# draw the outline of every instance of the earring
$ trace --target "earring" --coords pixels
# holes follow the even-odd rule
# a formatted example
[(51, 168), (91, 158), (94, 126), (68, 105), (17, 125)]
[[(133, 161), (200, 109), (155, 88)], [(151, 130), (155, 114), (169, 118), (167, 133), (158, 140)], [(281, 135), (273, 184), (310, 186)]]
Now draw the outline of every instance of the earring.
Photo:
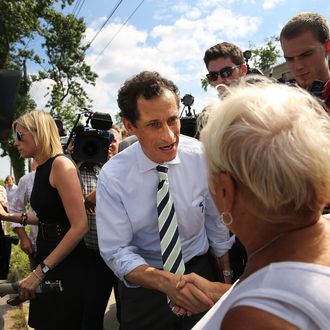
[[(225, 211), (225, 213), (224, 211), (221, 215), (222, 217), (221, 221), (224, 225), (228, 226), (232, 224), (233, 222), (233, 218), (230, 212)], [(228, 215), (229, 220), (228, 222), (224, 221), (226, 215), (227, 217)]]

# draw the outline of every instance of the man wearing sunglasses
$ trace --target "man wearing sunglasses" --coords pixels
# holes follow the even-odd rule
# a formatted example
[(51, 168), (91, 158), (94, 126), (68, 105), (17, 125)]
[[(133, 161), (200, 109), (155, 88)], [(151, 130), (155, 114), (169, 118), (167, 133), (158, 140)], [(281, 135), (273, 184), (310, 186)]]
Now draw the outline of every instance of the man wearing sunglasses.
[[(206, 49), (204, 57), (204, 62), (208, 71), (207, 77), (211, 86), (216, 87), (221, 96), (223, 89), (218, 85), (222, 84), (228, 86), (237, 83), (239, 79), (247, 74), (247, 68), (243, 54), (240, 48), (233, 44), (228, 42), (223, 42)], [(240, 277), (244, 270), (247, 259), (246, 251), (240, 241), (236, 238), (233, 246), (229, 251), (230, 264), (233, 274), (233, 281), (236, 281)]]
[(222, 42), (211, 47), (206, 50), (204, 57), (204, 62), (208, 71), (207, 77), (210, 84), (214, 87), (218, 86), (219, 84), (223, 84), (229, 86), (233, 83), (238, 81), (240, 77), (241, 77), (247, 74), (247, 68), (243, 54), (239, 47), (231, 43), (227, 42)]

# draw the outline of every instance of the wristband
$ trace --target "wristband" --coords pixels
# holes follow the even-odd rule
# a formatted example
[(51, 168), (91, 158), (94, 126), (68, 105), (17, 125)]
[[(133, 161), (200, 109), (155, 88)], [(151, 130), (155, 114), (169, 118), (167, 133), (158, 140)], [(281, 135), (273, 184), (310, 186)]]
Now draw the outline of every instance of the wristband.
[(41, 282), (44, 280), (36, 273), (36, 270), (33, 270), (33, 273), (36, 278)]
[(27, 221), (28, 219), (27, 212), (26, 214), (25, 212), (21, 214), (20, 223), (22, 226), (26, 226), (27, 225)]

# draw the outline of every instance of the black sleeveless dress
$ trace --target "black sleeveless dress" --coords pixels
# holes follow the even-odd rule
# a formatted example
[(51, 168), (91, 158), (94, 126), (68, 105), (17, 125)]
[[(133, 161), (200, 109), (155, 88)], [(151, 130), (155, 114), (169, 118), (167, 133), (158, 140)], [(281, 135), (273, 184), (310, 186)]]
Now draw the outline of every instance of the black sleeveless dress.
[[(30, 301), (29, 322), (29, 326), (35, 328), (43, 330), (61, 329), (80, 330), (82, 327), (81, 323), (83, 314), (83, 300), (84, 286), (86, 286), (85, 276), (86, 270), (84, 268), (87, 252), (83, 239), (72, 252), (58, 265), (47, 273), (45, 280), (61, 280), (64, 291), (60, 293), (55, 293), (37, 294), (35, 299)], [(50, 185), (49, 180), (50, 171), (54, 160), (57, 156), (55, 156), (37, 167), (34, 184), (31, 196), (31, 205), (37, 214), (40, 222), (37, 239), (37, 262), (43, 261), (55, 248), (61, 240), (70, 226), (63, 204), (57, 190)], [(71, 189), (68, 185), (67, 189)]]

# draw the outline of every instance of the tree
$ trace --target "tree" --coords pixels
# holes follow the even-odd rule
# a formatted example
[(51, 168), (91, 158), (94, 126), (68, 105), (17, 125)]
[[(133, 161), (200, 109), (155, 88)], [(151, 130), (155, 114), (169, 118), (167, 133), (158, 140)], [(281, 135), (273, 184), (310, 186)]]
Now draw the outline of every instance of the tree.
[[(23, 113), (30, 111), (36, 106), (29, 96), (31, 82), (50, 78), (53, 82), (49, 88), (50, 99), (47, 105), (50, 109), (51, 114), (66, 122), (72, 122), (74, 111), (90, 105), (90, 101), (81, 84), (95, 84), (96, 75), (84, 61), (87, 46), (82, 45), (83, 35), (86, 27), (84, 21), (71, 14), (65, 15), (59, 11), (72, 4), (75, 0), (26, 0), (22, 1), (10, 0), (0, 0), (0, 13), (6, 13), (0, 16), (0, 68), (13, 69), (24, 69), (24, 73), (16, 107), (14, 118), (18, 117)], [(11, 137), (8, 141), (0, 143), (4, 152), (1, 156), (9, 154), (13, 166), (16, 182), (24, 172), (24, 162), (19, 157), (16, 149), (12, 145), (13, 141)], [(39, 64), (44, 69), (29, 77), (26, 67), (31, 62)], [(36, 51), (40, 49), (40, 44), (46, 55), (46, 59), (42, 60)], [(35, 49), (30, 48), (29, 44), (33, 39), (39, 43), (34, 42)]]
[(267, 38), (263, 41), (265, 42), (264, 46), (259, 47), (255, 47), (251, 42), (250, 46), (252, 54), (252, 62), (254, 66), (255, 67), (259, 69), (263, 72), (268, 71), (272, 68), (277, 61), (280, 56), (280, 51), (278, 47), (279, 37), (273, 36), (269, 38)]

